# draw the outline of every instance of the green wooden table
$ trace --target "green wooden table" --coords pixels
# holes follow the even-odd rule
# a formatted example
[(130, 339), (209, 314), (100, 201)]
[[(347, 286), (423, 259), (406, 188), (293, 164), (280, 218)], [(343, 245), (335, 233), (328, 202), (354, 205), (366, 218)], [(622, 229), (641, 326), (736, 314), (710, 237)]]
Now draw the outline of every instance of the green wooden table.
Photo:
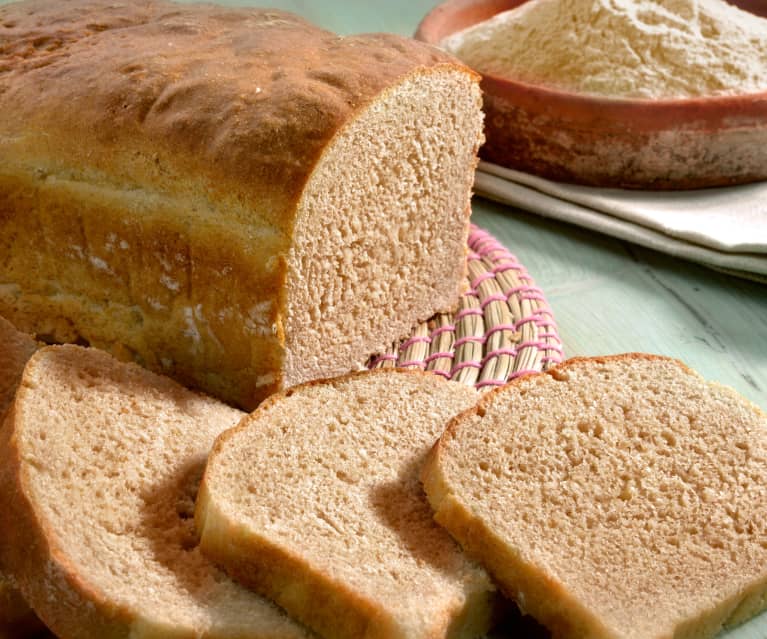
[[(569, 225), (556, 222), (476, 197), (473, 203), (473, 221), (491, 232), (519, 258), (545, 293), (552, 308), (568, 356), (643, 351), (678, 357), (710, 379), (733, 387), (761, 407), (767, 410), (767, 286), (723, 275), (703, 267)], [(383, 2), (336, 0), (272, 0), (269, 5), (298, 12), (319, 25), (343, 34), (382, 30), (411, 36), (422, 16), (436, 4), (430, 0), (387, 0)], [(722, 636), (728, 639), (764, 639), (767, 635), (767, 613)], [(256, 2), (230, 0), (221, 4), (244, 5)]]

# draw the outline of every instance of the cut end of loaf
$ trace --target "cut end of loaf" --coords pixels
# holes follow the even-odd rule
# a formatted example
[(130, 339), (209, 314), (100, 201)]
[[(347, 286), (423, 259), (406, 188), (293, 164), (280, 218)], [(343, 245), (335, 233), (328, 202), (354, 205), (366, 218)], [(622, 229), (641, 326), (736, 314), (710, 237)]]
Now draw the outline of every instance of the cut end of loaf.
[(633, 354), (621, 356), (572, 360), (546, 374), (524, 378), (488, 395), (477, 408), (456, 419), (433, 453), (425, 473), (425, 485), (441, 523), (496, 576), (503, 590), (562, 639), (577, 636), (653, 639), (670, 636), (711, 638), (727, 624), (741, 621), (764, 608), (767, 589), (767, 453), (767, 415), (729, 389), (709, 383), (676, 360)]
[(197, 512), (203, 552), (225, 567), (232, 576), (274, 600), (290, 614), (323, 635), (349, 639), (411, 639), (437, 637), (466, 638), (478, 636), (487, 630), (496, 596), (485, 572), (466, 559), (446, 532), (434, 523), (418, 479), (422, 460), (450, 417), (472, 405), (478, 397), (473, 389), (421, 372), (374, 371), (303, 385), (269, 399), (240, 425), (219, 439), (208, 463)]
[(337, 375), (362, 366), (367, 356), (379, 352), (436, 312), (449, 310), (457, 301), (463, 283), (470, 208), (469, 204), (478, 147), (482, 139), (481, 96), (474, 77), (459, 67), (446, 64), (416, 71), (385, 91), (338, 132), (315, 169), (302, 196), (295, 225), (294, 244), (289, 257), (284, 378), (285, 387), (316, 378)]

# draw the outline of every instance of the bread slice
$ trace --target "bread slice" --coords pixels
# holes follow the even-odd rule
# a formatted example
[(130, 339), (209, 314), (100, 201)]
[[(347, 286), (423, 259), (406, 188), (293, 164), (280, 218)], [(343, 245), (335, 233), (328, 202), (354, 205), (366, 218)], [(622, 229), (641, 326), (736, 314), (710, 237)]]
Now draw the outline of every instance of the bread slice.
[(706, 638), (765, 609), (767, 598), (767, 415), (730, 389), (707, 382), (677, 360), (639, 354), (571, 360), (546, 373), (521, 379), (485, 396), (478, 406), (457, 417), (432, 451), (423, 473), (424, 485), (437, 520), (494, 575), (504, 591), (549, 628), (555, 638), (625, 639)]
[(268, 400), (236, 428), (220, 436), (209, 459), (198, 498), (196, 516), (203, 552), (238, 580), (277, 602), (290, 614), (325, 637), (344, 639), (405, 639), (477, 636), (488, 627), (494, 593), (486, 573), (463, 556), (455, 542), (433, 520), (418, 479), (419, 465), (450, 417), (476, 402), (475, 390), (427, 373), (380, 370), (302, 386)]
[[(38, 347), (37, 343), (28, 335), (19, 331), (8, 321), (0, 316), (0, 428), (13, 401), (25, 364)], [(42, 625), (24, 600), (10, 576), (0, 572), (0, 637), (22, 637), (39, 631)]]
[(464, 283), (470, 195), (483, 124), (478, 76), (435, 47), (393, 35), (337, 36), (283, 11), (144, 0), (31, 0), (0, 6), (2, 86), (0, 100), (0, 311), (18, 326), (55, 343), (85, 341), (248, 409), (276, 390), (308, 380), (356, 370), (423, 319), (456, 303)]
[(100, 638), (116, 637), (151, 638), (161, 637), (305, 639), (309, 635), (274, 606), (232, 582), (201, 555), (197, 546), (192, 517), (197, 484), (215, 436), (239, 421), (243, 414), (217, 401), (193, 393), (133, 364), (124, 364), (95, 349), (67, 346), (42, 348), (29, 361), (0, 442), (0, 557), (37, 613), (59, 637)]

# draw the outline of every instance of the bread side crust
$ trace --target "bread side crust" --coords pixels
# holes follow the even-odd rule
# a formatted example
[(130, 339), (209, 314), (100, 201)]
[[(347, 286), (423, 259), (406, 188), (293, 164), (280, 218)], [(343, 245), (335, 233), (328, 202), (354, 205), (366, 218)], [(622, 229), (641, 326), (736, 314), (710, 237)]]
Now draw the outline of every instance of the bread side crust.
[[(38, 347), (35, 341), (28, 335), (16, 330), (14, 326), (2, 317), (0, 317), (0, 428), (5, 428), (4, 419), (11, 406), (26, 363)], [(0, 572), (0, 638), (5, 634), (10, 637), (21, 637), (38, 632), (42, 629), (42, 624), (24, 600), (10, 576)]]
[[(361, 597), (343, 585), (313, 570), (303, 559), (286, 548), (271, 544), (259, 536), (249, 534), (216, 508), (211, 499), (208, 488), (203, 480), (196, 504), (196, 524), (201, 533), (200, 546), (207, 557), (224, 568), (232, 578), (287, 609), (299, 609), (306, 612), (301, 621), (309, 627), (329, 629), (323, 636), (356, 637), (363, 639), (381, 639), (396, 636), (396, 620), (384, 617), (377, 612), (374, 603)], [(295, 578), (297, 574), (303, 575), (300, 581)]]
[[(28, 497), (27, 478), (22, 466), (15, 432), (25, 425), (13, 407), (8, 415), (0, 436), (0, 538), (0, 562), (16, 576), (18, 586), (25, 599), (33, 604), (37, 601), (57, 601), (56, 607), (37, 607), (36, 612), (46, 625), (61, 636), (81, 636), (83, 632), (109, 639), (126, 638), (130, 633), (130, 622), (126, 611), (108, 605), (101, 592), (95, 590), (80, 578), (76, 568), (62, 559), (65, 555), (55, 543), (49, 544), (44, 526), (35, 505)], [(33, 383), (25, 372), (18, 390), (19, 402), (23, 402)], [(34, 368), (38, 359), (43, 356), (39, 351), (30, 360), (28, 368)], [(104, 624), (101, 619), (109, 619), (110, 623)]]
[[(206, 467), (197, 497), (194, 522), (200, 537), (200, 547), (204, 554), (223, 568), (236, 580), (287, 609), (291, 606), (305, 615), (302, 620), (307, 626), (320, 629), (323, 636), (344, 639), (389, 639), (409, 636), (400, 621), (387, 615), (377, 605), (326, 574), (317, 571), (301, 557), (288, 548), (277, 545), (230, 519), (211, 497), (209, 472)], [(498, 612), (497, 596), (493, 590), (478, 592), (476, 588), (468, 596), (460, 615), (458, 606), (438, 612), (430, 611), (430, 633), (417, 635), (422, 639), (457, 639), (476, 637), (486, 633)], [(309, 387), (369, 375), (392, 375), (392, 369), (375, 369), (368, 371), (353, 372), (330, 379), (315, 380), (270, 396), (256, 410), (265, 410), (302, 387)], [(220, 435), (215, 442), (209, 460), (221, 453), (231, 438), (250, 427), (245, 418), (241, 423)], [(415, 376), (432, 375), (426, 372), (407, 369), (396, 369), (397, 374)], [(304, 579), (299, 583), (294, 577), (300, 573)]]
[[(602, 639), (623, 637), (619, 630), (605, 627), (587, 608), (544, 572), (512, 551), (452, 492), (440, 466), (440, 456), (444, 454), (444, 448), (460, 428), (467, 427), (469, 419), (483, 416), (485, 405), (491, 402), (495, 394), (512, 385), (520, 388), (536, 384), (545, 374), (556, 379), (567, 375), (568, 369), (588, 363), (602, 363), (637, 360), (670, 362), (679, 367), (684, 373), (705, 381), (701, 375), (677, 359), (644, 353), (626, 353), (616, 355), (572, 358), (545, 372), (517, 379), (484, 395), (476, 406), (453, 419), (431, 451), (423, 468), (422, 479), (428, 499), (435, 511), (435, 519), (449, 530), (469, 554), (487, 568), (507, 595), (517, 601), (521, 608), (534, 616), (550, 629), (554, 638), (586, 636)], [(682, 621), (671, 632), (674, 639), (697, 639), (712, 637), (724, 627), (732, 627), (767, 609), (767, 570), (762, 577), (693, 618)], [(729, 388), (713, 382), (706, 383), (724, 390), (759, 414), (767, 418), (761, 409)]]
[[(135, 590), (127, 595), (110, 577), (103, 580), (72, 546), (66, 531), (56, 534), (62, 523), (45, 511), (51, 506), (41, 494), (41, 480), (33, 476), (47, 461), (33, 457), (28, 431), (40, 429), (37, 420), (31, 422), (17, 410), (12, 422), (14, 429), (5, 431), (0, 442), (0, 460), (7, 461), (0, 469), (0, 507), (0, 558), (6, 559), (19, 581), (23, 594), (41, 611), (41, 616), (56, 634), (62, 636), (155, 639), (161, 637), (208, 637), (212, 638), (257, 637), (272, 639), (292, 639), (309, 636), (303, 628), (289, 620), (268, 603), (234, 585), (183, 541), (161, 536), (151, 540), (169, 548), (158, 549), (158, 555), (179, 546), (186, 553), (191, 565), (203, 563), (212, 580), (206, 585), (190, 583), (192, 589), (200, 588), (188, 611), (195, 616), (194, 623), (154, 604), (150, 593)], [(156, 420), (175, 420), (175, 414), (188, 423), (191, 409), (221, 426), (220, 420), (235, 423), (241, 413), (222, 404), (191, 392), (166, 378), (155, 376), (133, 365), (118, 364), (104, 353), (72, 346), (45, 348), (34, 357), (40, 359), (53, 350), (66, 351), (58, 363), (69, 358), (73, 374), (100, 379), (113, 373), (118, 383), (137, 384), (139, 393), (132, 395), (149, 411), (157, 409)], [(23, 394), (38, 392), (34, 385), (46, 383), (46, 369), (35, 370), (37, 362), (33, 361), (25, 373)], [(177, 588), (182, 595), (186, 586), (184, 575), (178, 574), (179, 581), (155, 582), (160, 590)], [(240, 616), (232, 617), (232, 603), (252, 624), (246, 623)], [(29, 406), (29, 398), (22, 394), (16, 406)], [(140, 574), (117, 575), (128, 580), (139, 579)], [(211, 615), (199, 615), (199, 607), (207, 607)], [(138, 539), (139, 553), (147, 552), (141, 543), (147, 539)], [(175, 515), (172, 502), (166, 512)], [(183, 573), (184, 564), (176, 564), (179, 573)], [(81, 371), (77, 367), (82, 359), (85, 365)], [(18, 441), (25, 441), (23, 450)]]
[[(617, 639), (615, 635), (581, 604), (563, 584), (547, 575), (544, 570), (530, 563), (507, 547), (502, 540), (451, 491), (440, 466), (440, 456), (447, 441), (452, 437), (452, 433), (482, 411), (483, 397), (477, 405), (452, 419), (443, 435), (435, 444), (424, 463), (421, 475), (425, 493), (434, 513), (434, 519), (452, 535), (467, 554), (490, 572), (501, 591), (516, 603), (523, 614), (528, 614), (545, 623), (554, 637), (589, 637), (595, 639)], [(530, 376), (516, 379), (509, 383), (520, 384), (525, 380), (530, 383)]]

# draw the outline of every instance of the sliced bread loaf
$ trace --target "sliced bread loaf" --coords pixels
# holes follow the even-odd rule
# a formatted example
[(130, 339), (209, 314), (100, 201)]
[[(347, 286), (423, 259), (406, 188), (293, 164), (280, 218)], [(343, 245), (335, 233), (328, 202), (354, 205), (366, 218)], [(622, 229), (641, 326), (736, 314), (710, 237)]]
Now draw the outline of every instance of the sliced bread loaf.
[(487, 395), (476, 407), (454, 419), (424, 465), (423, 482), (438, 521), (493, 574), (505, 592), (551, 629), (556, 638), (626, 639), (705, 638), (714, 636), (722, 627), (741, 622), (767, 605), (767, 415), (730, 389), (708, 382), (676, 360), (637, 354), (571, 360), (545, 374), (523, 378)]
[(456, 304), (464, 282), (470, 194), (483, 125), (478, 76), (435, 47), (393, 35), (336, 36), (284, 11), (150, 0), (29, 0), (0, 6), (2, 30), (0, 116), (0, 308), (18, 327), (65, 342), (81, 339), (249, 409), (273, 391), (304, 381), (352, 371), (434, 313)]
[[(13, 401), (25, 364), (37, 348), (37, 343), (28, 335), (19, 331), (8, 321), (0, 316), (0, 428)], [(0, 571), (0, 637), (22, 637), (40, 630), (41, 624), (24, 600), (9, 576)]]
[(214, 438), (241, 418), (243, 414), (219, 402), (187, 391), (174, 382), (133, 365), (123, 364), (94, 349), (66, 346), (43, 348), (33, 356), (26, 367), (12, 412), (0, 439), (0, 555), (5, 566), (14, 574), (24, 595), (44, 621), (59, 637), (98, 638), (219, 637), (229, 639), (306, 639), (307, 633), (270, 603), (233, 583), (198, 552), (192, 518), (197, 484)]
[(434, 523), (418, 478), (420, 465), (450, 417), (472, 405), (478, 397), (472, 389), (424, 372), (374, 371), (306, 385), (267, 400), (237, 428), (220, 436), (209, 459), (195, 511), (203, 552), (226, 568), (233, 577), (276, 601), (291, 614), (326, 637), (349, 639), (406, 639), (477, 636), (488, 627), (494, 593), (486, 572), (466, 559), (450, 536)]

